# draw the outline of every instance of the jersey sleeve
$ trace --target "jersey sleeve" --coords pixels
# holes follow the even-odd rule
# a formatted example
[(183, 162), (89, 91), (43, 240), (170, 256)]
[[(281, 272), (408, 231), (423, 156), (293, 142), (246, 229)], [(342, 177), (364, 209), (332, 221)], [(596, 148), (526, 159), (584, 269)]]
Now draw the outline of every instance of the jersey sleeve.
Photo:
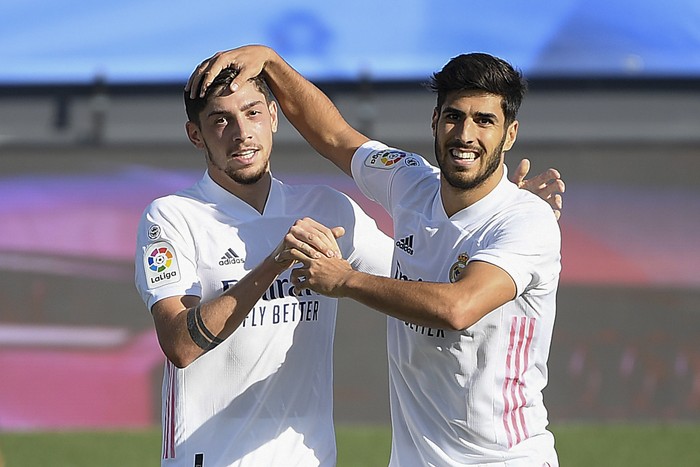
[(381, 231), (377, 226), (375, 221), (365, 213), (363, 209), (354, 201), (350, 200), (354, 213), (353, 249), (348, 258), (348, 260), (355, 270), (375, 275), (389, 277), (391, 270), (391, 263), (393, 252), (393, 240)]
[(384, 144), (376, 141), (368, 141), (357, 149), (353, 157), (351, 165), (353, 178), (358, 187), (365, 196), (381, 205), (391, 214), (395, 204), (406, 197), (423, 178), (434, 175), (435, 170), (419, 155), (388, 147)]
[(196, 250), (189, 234), (190, 230), (182, 216), (169, 209), (163, 198), (153, 202), (144, 212), (140, 220), (137, 232), (137, 242), (135, 258), (135, 282), (137, 290), (149, 309), (159, 300), (174, 296), (192, 295), (201, 297), (202, 289), (196, 270)]
[(483, 261), (498, 266), (510, 275), (516, 286), (518, 297), (526, 292), (533, 294), (546, 293), (556, 286), (561, 268), (560, 261), (561, 236), (557, 221), (548, 206), (530, 202), (531, 210), (526, 206), (515, 206), (509, 215), (505, 216), (495, 234), (484, 247), (475, 253), (468, 261)]

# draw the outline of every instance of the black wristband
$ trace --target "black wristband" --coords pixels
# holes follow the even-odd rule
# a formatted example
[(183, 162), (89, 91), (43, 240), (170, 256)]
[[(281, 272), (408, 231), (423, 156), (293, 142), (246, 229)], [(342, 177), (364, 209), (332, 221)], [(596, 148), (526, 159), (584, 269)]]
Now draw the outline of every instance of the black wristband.
[(214, 348), (219, 343), (215, 343), (208, 339), (200, 330), (197, 324), (195, 314), (196, 316), (196, 310), (200, 307), (196, 307), (191, 309), (187, 313), (187, 326), (189, 334), (194, 343), (203, 350), (208, 351)]
[(201, 306), (199, 305), (195, 307), (195, 316), (196, 322), (199, 328), (204, 334), (213, 344), (217, 345), (223, 342), (223, 340), (219, 338), (212, 333), (210, 331), (205, 325), (202, 318), (201, 313)]

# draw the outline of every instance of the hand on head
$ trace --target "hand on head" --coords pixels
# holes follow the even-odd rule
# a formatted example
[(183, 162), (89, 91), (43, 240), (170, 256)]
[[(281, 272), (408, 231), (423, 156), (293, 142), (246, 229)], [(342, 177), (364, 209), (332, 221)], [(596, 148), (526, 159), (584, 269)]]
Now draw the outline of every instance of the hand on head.
[(233, 67), (239, 69), (239, 75), (231, 82), (230, 89), (234, 92), (245, 82), (261, 74), (269, 56), (275, 52), (270, 47), (251, 45), (217, 53), (197, 66), (190, 77), (185, 87), (185, 91), (190, 93), (190, 98), (202, 97), (211, 83), (223, 69)]

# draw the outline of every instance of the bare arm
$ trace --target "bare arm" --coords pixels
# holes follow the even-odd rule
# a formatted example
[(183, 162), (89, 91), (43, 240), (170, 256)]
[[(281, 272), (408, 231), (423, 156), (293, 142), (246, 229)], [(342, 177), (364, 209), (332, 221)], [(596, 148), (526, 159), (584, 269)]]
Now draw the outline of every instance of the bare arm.
[(350, 162), (356, 149), (369, 139), (347, 123), (330, 99), (314, 85), (303, 77), (270, 48), (262, 46), (247, 46), (216, 54), (202, 63), (191, 76), (186, 88), (191, 95), (202, 94), (221, 70), (233, 65), (241, 70), (230, 86), (234, 92), (241, 83), (262, 73), (285, 115), (290, 122), (316, 151), (331, 161), (347, 174), (351, 176)]
[(151, 309), (159, 342), (166, 357), (178, 367), (185, 367), (226, 339), (239, 327), (255, 304), (270, 286), (277, 276), (293, 264), (290, 254), (293, 250), (308, 257), (319, 257), (323, 255), (340, 258), (340, 251), (335, 239), (343, 235), (345, 231), (340, 227), (329, 229), (310, 220), (306, 220), (303, 232), (299, 227), (300, 220), (293, 226), (275, 250), (256, 267), (230, 288), (214, 299), (201, 303), (199, 297), (189, 295), (169, 297), (156, 302)]
[(277, 263), (273, 257), (269, 257), (233, 286), (218, 297), (205, 303), (200, 303), (200, 298), (192, 295), (170, 297), (160, 300), (153, 305), (151, 309), (160, 346), (168, 359), (178, 367), (184, 368), (228, 337), (238, 328), (254, 305), (274, 280), (286, 267), (281, 263)]
[(485, 262), (473, 261), (466, 266), (459, 281), (455, 283), (440, 283), (416, 281), (408, 281), (379, 277), (353, 270), (346, 261), (336, 258), (309, 258), (297, 251), (296, 258), (303, 263), (303, 267), (295, 269), (292, 274), (292, 282), (298, 289), (309, 288), (324, 295), (351, 298), (390, 316), (418, 325), (455, 330), (466, 329), (497, 308), (515, 298), (516, 286), (510, 275), (498, 267)]

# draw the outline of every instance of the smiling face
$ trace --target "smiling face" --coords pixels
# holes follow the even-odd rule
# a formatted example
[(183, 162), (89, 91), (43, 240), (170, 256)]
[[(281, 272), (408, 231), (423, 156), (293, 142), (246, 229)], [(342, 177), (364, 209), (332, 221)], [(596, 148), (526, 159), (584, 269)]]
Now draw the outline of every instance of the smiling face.
[(503, 173), (503, 153), (511, 148), (516, 139), (518, 123), (515, 121), (506, 127), (505, 119), (501, 104), (501, 97), (490, 93), (467, 91), (455, 91), (449, 93), (441, 107), (434, 111), (432, 123), (436, 159), (441, 171), (441, 182), (446, 189), (456, 192), (471, 192), (471, 198), (479, 199), (492, 190), (499, 182)]
[(209, 174), (220, 185), (235, 193), (237, 186), (255, 184), (269, 174), (269, 161), (275, 132), (278, 124), (276, 103), (272, 101), (268, 102), (265, 96), (254, 83), (249, 81), (233, 93), (225, 86), (215, 95), (208, 99), (206, 106), (199, 112), (199, 123), (188, 121), (186, 126), (188, 137), (196, 147), (205, 151)]

